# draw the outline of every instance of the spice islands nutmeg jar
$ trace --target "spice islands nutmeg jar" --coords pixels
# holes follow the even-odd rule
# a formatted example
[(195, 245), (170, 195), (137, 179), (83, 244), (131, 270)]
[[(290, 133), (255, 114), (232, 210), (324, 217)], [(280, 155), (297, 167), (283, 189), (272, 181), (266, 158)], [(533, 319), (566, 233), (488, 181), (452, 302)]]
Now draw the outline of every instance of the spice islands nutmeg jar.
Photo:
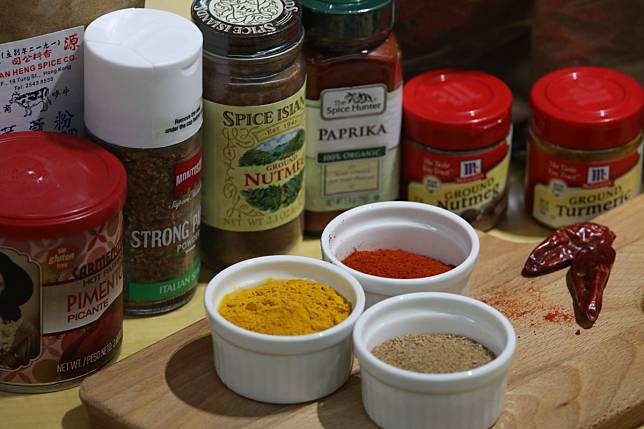
[(307, 65), (307, 137), (305, 227), (307, 233), (319, 235), (331, 219), (343, 211), (367, 203), (392, 200), (398, 198), (399, 186), (400, 153), (399, 149), (402, 111), (402, 76), (399, 47), (392, 29), (395, 17), (395, 8), (393, 0), (301, 0), (304, 24), (306, 31), (305, 54)]
[(486, 230), (494, 226), (507, 207), (508, 194), (507, 179), (510, 161), (511, 143), (511, 118), (512, 96), (508, 87), (500, 80), (490, 75), (478, 71), (438, 70), (419, 75), (405, 85), (404, 96), (403, 194), (408, 200), (432, 204), (458, 214), (479, 229)]
[(530, 123), (527, 178), (525, 201), (527, 211), (538, 221), (552, 228), (588, 220), (627, 201), (640, 193), (642, 170), (642, 137), (644, 94), (639, 84), (629, 76), (610, 69), (594, 67), (573, 67), (559, 70), (546, 75), (537, 81), (531, 91), (532, 117)]
[(126, 173), (118, 159), (93, 143), (63, 134), (35, 132), (21, 132), (0, 137), (0, 286), (0, 390), (19, 392), (43, 392), (63, 389), (109, 362), (117, 354), (122, 338), (123, 305), (122, 212), (126, 190)]
[(151, 314), (169, 311), (186, 303), (193, 295), (200, 269), (199, 249), (201, 188), (201, 156), (199, 132), (202, 122), (202, 34), (189, 20), (167, 12), (149, 9), (129, 9), (106, 14), (89, 25), (85, 34), (85, 95), (86, 125), (89, 133), (122, 161), (128, 173), (128, 194), (125, 210), (125, 311), (129, 314)]
[(301, 12), (297, 2), (289, 0), (271, 0), (253, 3), (218, 0), (196, 0), (192, 5), (192, 18), (204, 35), (204, 170), (202, 246), (204, 261), (213, 268), (219, 269), (252, 257), (288, 252), (302, 238), (304, 197), (304, 166), (305, 112), (304, 99), (305, 69), (301, 54), (302, 37)]

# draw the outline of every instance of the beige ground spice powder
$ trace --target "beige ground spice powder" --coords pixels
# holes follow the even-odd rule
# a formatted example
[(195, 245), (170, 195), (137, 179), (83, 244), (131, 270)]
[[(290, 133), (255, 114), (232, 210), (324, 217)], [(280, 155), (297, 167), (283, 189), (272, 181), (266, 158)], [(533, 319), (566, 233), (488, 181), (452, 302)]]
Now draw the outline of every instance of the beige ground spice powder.
[(396, 337), (375, 347), (371, 352), (381, 361), (398, 368), (421, 373), (451, 373), (471, 370), (481, 366), (493, 360), (496, 356), (492, 352), (474, 340), (463, 336), (447, 334), (422, 334)]

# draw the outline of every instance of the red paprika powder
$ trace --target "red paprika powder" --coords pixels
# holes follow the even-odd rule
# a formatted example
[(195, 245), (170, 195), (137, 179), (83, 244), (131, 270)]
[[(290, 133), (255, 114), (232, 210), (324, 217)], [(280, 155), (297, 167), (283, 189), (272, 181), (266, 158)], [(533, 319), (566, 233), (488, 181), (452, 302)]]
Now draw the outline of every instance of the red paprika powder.
[(405, 279), (413, 279), (433, 276), (451, 270), (454, 266), (429, 257), (395, 249), (379, 249), (371, 251), (364, 251), (356, 250), (341, 262), (347, 266), (363, 273), (386, 278)]

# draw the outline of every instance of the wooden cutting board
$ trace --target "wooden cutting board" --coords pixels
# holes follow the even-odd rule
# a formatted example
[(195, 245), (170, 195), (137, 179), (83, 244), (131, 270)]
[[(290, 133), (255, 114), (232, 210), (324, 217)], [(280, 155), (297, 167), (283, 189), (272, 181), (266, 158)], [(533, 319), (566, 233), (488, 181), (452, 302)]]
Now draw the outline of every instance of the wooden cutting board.
[[(597, 219), (617, 232), (617, 257), (604, 297), (604, 307), (596, 324), (590, 328), (580, 327), (575, 320), (571, 296), (566, 286), (564, 270), (534, 279), (521, 278), (520, 272), (524, 262), (534, 245), (505, 242), (482, 233), (480, 259), (473, 275), (470, 295), (490, 303), (510, 317), (518, 336), (517, 351), (511, 371), (504, 411), (494, 428), (631, 428), (644, 422), (644, 195)], [(270, 405), (245, 399), (226, 389), (215, 374), (208, 324), (203, 320), (86, 379), (81, 386), (80, 395), (94, 428), (227, 428), (248, 427), (313, 428), (374, 428), (363, 409), (360, 394), (360, 381), (357, 364), (349, 381), (335, 394), (314, 403), (288, 406)]]

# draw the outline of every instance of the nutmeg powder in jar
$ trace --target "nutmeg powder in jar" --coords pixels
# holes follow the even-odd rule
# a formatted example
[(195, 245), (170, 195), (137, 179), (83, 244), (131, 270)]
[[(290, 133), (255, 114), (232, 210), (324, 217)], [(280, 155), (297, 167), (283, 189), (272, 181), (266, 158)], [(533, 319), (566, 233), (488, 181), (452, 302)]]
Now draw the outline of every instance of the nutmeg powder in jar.
[(128, 195), (124, 211), (125, 227), (125, 313), (130, 314), (154, 314), (169, 311), (186, 303), (193, 295), (201, 267), (199, 255), (201, 184), (201, 154), (199, 132), (202, 121), (201, 100), (202, 90), (201, 33), (190, 21), (171, 13), (148, 9), (131, 9), (102, 16), (90, 25), (86, 33), (85, 63), (87, 72), (85, 97), (87, 129), (95, 138), (123, 162), (129, 178)]
[(299, 7), (295, 1), (277, 0), (261, 4), (255, 15), (251, 9), (221, 0), (196, 0), (192, 6), (192, 18), (204, 34), (204, 174), (202, 232), (202, 253), (204, 261), (213, 268), (220, 269), (246, 259), (264, 255), (286, 253), (301, 239), (303, 232), (304, 185), (305, 69), (301, 53), (302, 31)]

